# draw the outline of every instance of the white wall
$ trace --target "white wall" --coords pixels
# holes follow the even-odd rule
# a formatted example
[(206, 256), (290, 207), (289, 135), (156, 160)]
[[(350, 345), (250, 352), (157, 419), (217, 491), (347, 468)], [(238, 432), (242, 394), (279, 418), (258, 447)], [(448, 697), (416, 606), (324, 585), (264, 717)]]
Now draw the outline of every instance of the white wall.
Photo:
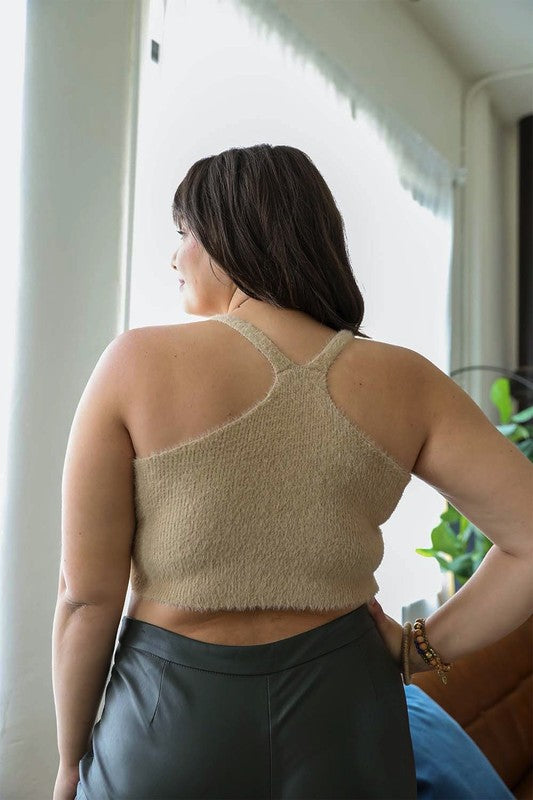
[[(463, 246), (464, 263), (462, 301), (464, 308), (469, 311), (467, 328), (463, 330), (460, 361), (464, 364), (481, 364), (511, 368), (517, 367), (517, 292), (518, 288), (517, 233), (517, 215), (516, 202), (518, 194), (517, 169), (516, 127), (511, 131), (501, 124), (495, 115), (487, 93), (482, 91), (473, 98), (468, 127), (467, 141), (470, 163), (469, 177), (465, 195), (466, 218)], [(491, 371), (475, 371), (464, 382), (469, 391), (493, 422), (499, 423), (499, 415), (489, 399), (490, 384), (502, 375)]]

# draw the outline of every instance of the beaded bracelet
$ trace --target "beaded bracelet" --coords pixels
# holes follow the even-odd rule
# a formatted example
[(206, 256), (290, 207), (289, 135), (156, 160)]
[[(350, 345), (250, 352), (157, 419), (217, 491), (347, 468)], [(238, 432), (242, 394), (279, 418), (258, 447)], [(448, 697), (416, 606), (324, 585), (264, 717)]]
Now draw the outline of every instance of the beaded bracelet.
[(413, 629), (415, 647), (420, 656), (429, 664), (435, 668), (443, 684), (447, 684), (447, 677), (445, 673), (449, 671), (453, 665), (452, 663), (445, 663), (430, 644), (426, 635), (424, 618), (417, 618), (412, 626), (410, 622), (406, 622), (403, 627), (401, 650), (402, 672), (404, 684), (409, 685), (411, 682), (409, 656), (411, 639), (411, 630)]
[(411, 638), (411, 631), (412, 629), (411, 622), (406, 622), (403, 627), (401, 650), (402, 672), (404, 685), (407, 685), (411, 683), (409, 655)]

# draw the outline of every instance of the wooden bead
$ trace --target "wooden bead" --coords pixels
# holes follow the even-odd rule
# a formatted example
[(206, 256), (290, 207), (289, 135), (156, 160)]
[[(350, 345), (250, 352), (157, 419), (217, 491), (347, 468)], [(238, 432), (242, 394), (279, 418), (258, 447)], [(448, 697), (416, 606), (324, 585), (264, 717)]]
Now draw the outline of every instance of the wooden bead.
[(446, 685), (447, 681), (444, 673), (450, 670), (452, 664), (445, 664), (438, 653), (433, 649), (425, 633), (425, 620), (422, 618), (417, 618), (414, 623), (410, 624), (413, 632), (413, 640), (417, 651), (427, 664), (435, 668), (442, 682)]

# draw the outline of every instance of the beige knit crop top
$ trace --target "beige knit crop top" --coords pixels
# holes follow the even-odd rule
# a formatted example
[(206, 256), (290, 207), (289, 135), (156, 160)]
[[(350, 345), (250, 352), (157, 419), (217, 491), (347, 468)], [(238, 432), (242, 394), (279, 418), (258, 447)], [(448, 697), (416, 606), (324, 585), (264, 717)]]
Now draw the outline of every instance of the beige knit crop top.
[(188, 610), (279, 608), (326, 610), (360, 605), (372, 598), (380, 588), (373, 574), (382, 561), (384, 550), (380, 526), (391, 516), (412, 476), (340, 411), (327, 391), (326, 372), (338, 354), (355, 337), (348, 328), (338, 331), (315, 358), (303, 365), (291, 361), (256, 325), (228, 314), (210, 317), (234, 328), (251, 342), (271, 363), (276, 377), (266, 397), (238, 417), (194, 439), (134, 461), (136, 525), (130, 575), (132, 589), (139, 596)]

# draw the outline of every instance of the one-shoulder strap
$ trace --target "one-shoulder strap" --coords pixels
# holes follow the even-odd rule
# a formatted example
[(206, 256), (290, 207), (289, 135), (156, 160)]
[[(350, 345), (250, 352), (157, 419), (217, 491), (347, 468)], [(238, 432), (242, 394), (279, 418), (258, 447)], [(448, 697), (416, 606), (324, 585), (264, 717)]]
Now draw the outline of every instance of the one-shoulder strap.
[(223, 322), (234, 328), (243, 335), (267, 357), (274, 367), (277, 373), (291, 367), (308, 368), (325, 372), (345, 345), (354, 339), (353, 332), (347, 329), (342, 329), (335, 334), (315, 357), (303, 364), (299, 364), (286, 356), (272, 341), (265, 333), (249, 321), (227, 314), (220, 314), (209, 318)]

